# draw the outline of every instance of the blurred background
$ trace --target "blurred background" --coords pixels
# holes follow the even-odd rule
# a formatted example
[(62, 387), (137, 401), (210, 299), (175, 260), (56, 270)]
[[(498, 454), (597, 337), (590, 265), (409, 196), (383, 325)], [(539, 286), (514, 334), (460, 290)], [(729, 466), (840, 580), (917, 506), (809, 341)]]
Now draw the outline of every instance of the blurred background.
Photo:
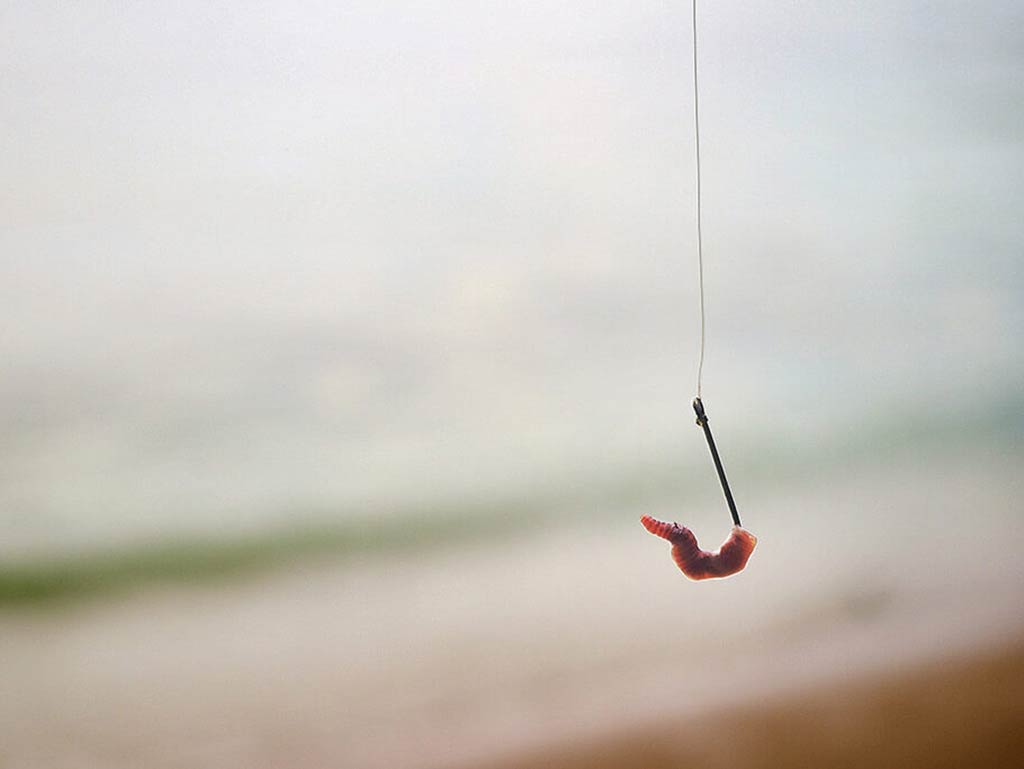
[(284, 3), (5, 3), (0, 16), (0, 767), (575, 767), (1018, 766), (1024, 746), (1024, 526), (1024, 217), (1024, 8), (1018, 2), (707, 2), (699, 10), (708, 350), (703, 395), (745, 523), (761, 540), (746, 572), (724, 582), (688, 583), (637, 520), (643, 512), (690, 526), (709, 550), (729, 534), (729, 517), (692, 411), (698, 335), (689, 3), (683, 2), (302, 2)]

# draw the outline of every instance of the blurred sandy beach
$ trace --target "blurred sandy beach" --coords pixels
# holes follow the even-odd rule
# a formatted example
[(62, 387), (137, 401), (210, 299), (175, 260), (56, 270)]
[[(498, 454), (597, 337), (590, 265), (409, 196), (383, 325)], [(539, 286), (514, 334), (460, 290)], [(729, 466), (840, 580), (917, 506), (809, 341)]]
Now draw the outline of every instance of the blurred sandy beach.
[[(271, 767), (673, 766), (693, 760), (708, 766), (880, 765), (885, 766), (1012, 766), (1021, 743), (1024, 570), (1018, 556), (1024, 535), (1018, 522), (1016, 458), (954, 455), (925, 467), (906, 460), (896, 482), (888, 469), (774, 495), (746, 513), (761, 542), (745, 573), (727, 581), (696, 584), (683, 580), (660, 542), (645, 533), (630, 513), (595, 526), (577, 522), (458, 547), (307, 566), (207, 588), (156, 588), (58, 609), (10, 611), (0, 617), (0, 753), (4, 767)], [(726, 513), (711, 501), (690, 512), (702, 538), (725, 536)], [(983, 525), (970, 511), (987, 509)]]
[(507, 759), (476, 764), (497, 769), (556, 767), (567, 769), (647, 767), (653, 769), (698, 765), (712, 769), (769, 767), (780, 769), (814, 766), (844, 767), (928, 767), (934, 769), (975, 766), (1017, 768), (1024, 750), (1024, 720), (1020, 705), (1024, 692), (1024, 649), (1019, 643), (967, 654), (895, 673), (876, 674), (857, 682), (822, 682), (807, 689), (730, 708), (716, 708), (696, 718), (659, 718), (641, 727), (613, 731), (591, 739), (568, 740), (546, 751), (535, 750)]

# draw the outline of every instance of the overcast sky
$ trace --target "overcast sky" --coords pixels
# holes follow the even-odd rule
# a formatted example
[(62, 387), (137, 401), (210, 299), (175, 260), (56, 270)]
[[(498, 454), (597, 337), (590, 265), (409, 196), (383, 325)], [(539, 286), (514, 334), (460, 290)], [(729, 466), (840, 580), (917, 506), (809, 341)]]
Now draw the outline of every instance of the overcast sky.
[[(473, 485), (517, 486), (542, 475), (634, 460), (680, 446), (696, 358), (690, 24), (686, 3), (388, 3), (7, 3), (0, 11), (0, 359), (1, 520), (33, 542), (60, 527), (162, 526), (232, 509), (255, 519), (288, 506), (441, 495)], [(709, 343), (705, 388), (727, 426), (748, 441), (798, 407), (808, 426), (853, 420), (863, 406), (884, 411), (921, 403), (941, 413), (968, 393), (1005, 399), (1024, 374), (1024, 227), (1020, 207), (1024, 162), (1024, 8), (1020, 3), (884, 2), (707, 2), (700, 12)]]

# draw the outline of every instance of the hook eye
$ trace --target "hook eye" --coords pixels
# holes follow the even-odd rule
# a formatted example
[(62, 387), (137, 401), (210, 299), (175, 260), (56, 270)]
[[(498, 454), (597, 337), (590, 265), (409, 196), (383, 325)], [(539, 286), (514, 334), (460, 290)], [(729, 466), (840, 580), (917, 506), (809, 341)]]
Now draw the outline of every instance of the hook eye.
[(696, 423), (697, 425), (702, 427), (707, 424), (708, 420), (701, 399), (698, 397), (693, 400), (693, 408), (697, 416)]

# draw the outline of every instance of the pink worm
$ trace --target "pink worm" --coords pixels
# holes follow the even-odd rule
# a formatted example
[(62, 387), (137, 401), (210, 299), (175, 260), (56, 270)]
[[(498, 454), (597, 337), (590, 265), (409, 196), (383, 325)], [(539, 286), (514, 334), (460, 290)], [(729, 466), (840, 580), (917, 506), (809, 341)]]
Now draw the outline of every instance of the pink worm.
[(734, 526), (729, 537), (716, 552), (708, 552), (700, 549), (692, 531), (675, 523), (662, 522), (644, 514), (640, 520), (648, 531), (672, 543), (672, 557), (679, 568), (689, 579), (698, 580), (726, 577), (741, 571), (745, 566), (757, 543), (757, 537), (740, 526)]

